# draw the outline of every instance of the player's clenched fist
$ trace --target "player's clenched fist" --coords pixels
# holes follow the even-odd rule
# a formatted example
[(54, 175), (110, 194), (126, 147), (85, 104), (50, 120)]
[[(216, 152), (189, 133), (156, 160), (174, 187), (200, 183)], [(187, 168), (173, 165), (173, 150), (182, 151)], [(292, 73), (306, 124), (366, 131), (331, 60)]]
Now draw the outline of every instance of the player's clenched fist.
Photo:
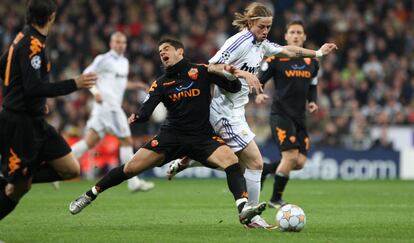
[(83, 74), (75, 78), (75, 82), (78, 88), (78, 89), (83, 88), (90, 88), (96, 84), (97, 76), (96, 74), (92, 73), (86, 73), (88, 74)]

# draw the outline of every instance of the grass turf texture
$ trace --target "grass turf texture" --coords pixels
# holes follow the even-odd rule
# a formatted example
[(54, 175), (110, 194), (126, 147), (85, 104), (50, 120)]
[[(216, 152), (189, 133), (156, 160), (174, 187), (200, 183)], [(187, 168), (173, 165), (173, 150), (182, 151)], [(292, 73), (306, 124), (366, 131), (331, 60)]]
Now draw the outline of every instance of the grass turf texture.
[[(54, 191), (49, 184), (35, 185), (11, 215), (0, 221), (0, 241), (9, 242), (269, 242), (273, 241), (286, 242), (414, 242), (414, 203), (414, 181), (291, 181), (288, 186), (285, 199), (302, 207), (305, 211), (307, 218), (305, 229), (299, 233), (286, 233), (275, 231), (245, 229), (239, 224), (235, 206), (231, 195), (227, 189), (226, 181), (222, 179), (181, 179), (170, 181), (158, 179), (154, 191), (130, 194), (124, 184), (106, 191), (90, 206), (78, 215), (72, 216), (68, 210), (68, 203), (93, 185), (91, 182), (62, 182), (60, 191)], [(273, 180), (269, 178), (262, 193), (262, 199), (267, 200), (270, 196)], [(274, 222), (275, 209), (268, 209), (262, 214), (269, 223)]]

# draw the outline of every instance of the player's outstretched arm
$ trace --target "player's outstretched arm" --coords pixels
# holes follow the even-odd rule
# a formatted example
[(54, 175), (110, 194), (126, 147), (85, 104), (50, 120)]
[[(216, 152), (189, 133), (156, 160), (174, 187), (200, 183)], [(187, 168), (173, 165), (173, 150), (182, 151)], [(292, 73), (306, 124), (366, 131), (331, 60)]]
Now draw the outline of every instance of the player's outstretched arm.
[(137, 82), (132, 81), (128, 81), (127, 83), (127, 87), (125, 87), (129, 90), (141, 90), (148, 91), (149, 87), (149, 85), (141, 81)]
[(320, 57), (324, 56), (335, 50), (339, 48), (333, 43), (324, 43), (326, 44), (322, 45), (320, 49), (316, 51), (314, 50), (304, 48), (296, 46), (286, 45), (288, 46), (283, 46), (280, 53), (276, 54), (277, 57), (302, 58), (300, 57)]
[(97, 77), (95, 73), (85, 73), (87, 74), (82, 74), (77, 77), (74, 79), (77, 87), (79, 89), (84, 88), (88, 89), (93, 87), (96, 83)]
[(208, 67), (208, 72), (223, 76), (230, 80), (232, 79), (231, 75), (232, 75), (236, 78), (242, 78), (246, 80), (249, 86), (251, 93), (254, 89), (257, 94), (263, 92), (263, 90), (262, 85), (257, 77), (253, 74), (249, 73), (249, 72), (237, 69), (233, 66), (228, 64), (209, 64)]

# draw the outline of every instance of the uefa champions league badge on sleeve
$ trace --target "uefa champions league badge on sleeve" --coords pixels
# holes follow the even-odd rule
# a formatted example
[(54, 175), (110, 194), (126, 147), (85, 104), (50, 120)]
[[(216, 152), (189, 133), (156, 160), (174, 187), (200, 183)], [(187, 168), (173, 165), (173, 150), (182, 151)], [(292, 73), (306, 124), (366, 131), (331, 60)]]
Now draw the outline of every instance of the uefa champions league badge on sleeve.
[(40, 69), (41, 65), (41, 59), (39, 55), (34, 56), (32, 57), (30, 63), (31, 61), (31, 65), (34, 69), (38, 70), (36, 69)]

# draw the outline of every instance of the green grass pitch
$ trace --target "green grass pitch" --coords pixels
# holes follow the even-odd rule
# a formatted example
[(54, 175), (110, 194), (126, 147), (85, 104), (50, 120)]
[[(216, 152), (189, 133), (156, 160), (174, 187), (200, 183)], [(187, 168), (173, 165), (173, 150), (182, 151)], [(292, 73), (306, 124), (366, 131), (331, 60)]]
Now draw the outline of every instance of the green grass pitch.
[[(79, 215), (71, 216), (68, 210), (69, 202), (92, 186), (93, 182), (63, 182), (59, 191), (54, 191), (49, 184), (35, 185), (11, 215), (0, 221), (0, 241), (11, 242), (414, 242), (414, 181), (302, 181), (292, 180), (289, 184), (285, 196), (285, 200), (303, 207), (307, 217), (307, 223), (304, 230), (298, 233), (285, 233), (277, 231), (244, 229), (239, 223), (234, 202), (224, 179), (178, 179), (171, 181), (156, 179), (156, 189), (150, 192), (130, 194), (124, 184), (106, 191), (90, 206)], [(273, 181), (269, 179), (266, 183), (262, 195), (263, 201), (269, 198)], [(263, 214), (268, 222), (274, 222), (275, 210), (267, 209)]]

